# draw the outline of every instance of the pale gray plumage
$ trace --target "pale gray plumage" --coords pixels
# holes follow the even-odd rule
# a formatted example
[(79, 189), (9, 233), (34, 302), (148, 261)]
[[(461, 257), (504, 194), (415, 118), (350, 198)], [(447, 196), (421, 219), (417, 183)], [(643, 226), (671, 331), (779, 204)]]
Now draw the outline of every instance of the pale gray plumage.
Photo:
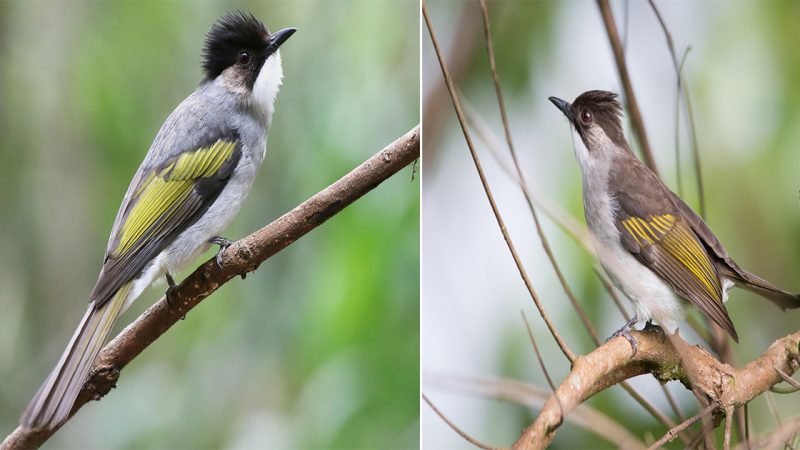
[[(273, 104), (283, 78), (279, 46), (296, 30), (287, 29), (271, 34), (253, 15), (237, 12), (226, 15), (212, 27), (207, 36), (204, 67), (206, 78), (166, 119), (132, 180), (115, 219), (98, 282), (91, 295), (87, 311), (58, 363), (31, 401), (20, 421), (24, 428), (53, 428), (59, 426), (68, 416), (92, 365), (118, 316), (154, 281), (179, 270), (209, 248), (209, 239), (219, 236), (237, 214), (265, 157), (267, 133), (273, 115)], [(174, 183), (182, 189), (155, 191), (178, 193), (170, 202), (164, 199), (164, 213), (151, 217), (141, 213), (142, 219), (138, 222), (140, 202), (154, 185), (155, 180), (163, 185)], [(127, 246), (130, 223), (144, 224)], [(181, 173), (181, 164), (192, 162), (193, 166)], [(190, 158), (201, 153), (207, 157)]]

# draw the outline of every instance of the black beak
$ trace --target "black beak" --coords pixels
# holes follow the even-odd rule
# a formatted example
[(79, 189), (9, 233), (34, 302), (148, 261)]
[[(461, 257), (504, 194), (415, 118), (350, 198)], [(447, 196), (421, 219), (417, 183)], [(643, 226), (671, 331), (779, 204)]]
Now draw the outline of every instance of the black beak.
[(557, 97), (552, 96), (548, 98), (571, 122), (575, 120), (571, 109), (571, 104)]
[(297, 31), (297, 29), (289, 27), (278, 31), (269, 36), (268, 45), (268, 53), (272, 53), (276, 51), (283, 43)]

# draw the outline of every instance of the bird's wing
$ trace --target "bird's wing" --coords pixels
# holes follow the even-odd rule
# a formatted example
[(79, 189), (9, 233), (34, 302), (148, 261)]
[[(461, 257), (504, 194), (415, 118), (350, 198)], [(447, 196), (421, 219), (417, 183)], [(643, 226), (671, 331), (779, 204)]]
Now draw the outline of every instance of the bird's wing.
[(160, 163), (153, 164), (145, 161), (131, 184), (116, 221), (109, 243), (103, 268), (90, 298), (98, 307), (109, 300), (120, 287), (133, 278), (179, 234), (195, 222), (216, 199), (230, 178), (242, 155), (241, 145), (238, 134), (234, 130), (207, 135), (199, 142)]
[(705, 222), (679, 197), (673, 194), (674, 202), (680, 211), (682, 216), (686, 218), (695, 233), (704, 245), (713, 252), (725, 275), (739, 283), (743, 287), (756, 293), (771, 301), (782, 309), (795, 308), (800, 308), (800, 296), (782, 289), (758, 276), (743, 269), (735, 262)]
[(669, 284), (682, 297), (692, 302), (738, 342), (738, 337), (733, 324), (729, 317), (722, 298), (722, 287), (715, 267), (703, 246), (689, 224), (676, 213), (649, 214), (643, 215), (629, 213), (624, 206), (624, 202), (620, 202), (616, 223), (624, 247), (641, 262)]

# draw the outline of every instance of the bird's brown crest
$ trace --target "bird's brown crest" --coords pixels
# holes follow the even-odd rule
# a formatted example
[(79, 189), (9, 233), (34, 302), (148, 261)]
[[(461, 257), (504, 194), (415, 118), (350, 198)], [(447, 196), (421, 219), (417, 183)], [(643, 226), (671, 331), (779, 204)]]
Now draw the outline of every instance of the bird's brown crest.
[[(573, 103), (572, 108), (575, 124), (579, 131), (584, 128), (590, 126), (592, 122), (601, 127), (609, 138), (616, 144), (625, 148), (629, 148), (628, 144), (624, 136), (621, 119), (622, 117), (622, 108), (618, 100), (618, 95), (612, 92), (599, 90), (591, 90), (584, 93), (577, 97)], [(591, 122), (584, 121), (586, 111), (591, 114)]]

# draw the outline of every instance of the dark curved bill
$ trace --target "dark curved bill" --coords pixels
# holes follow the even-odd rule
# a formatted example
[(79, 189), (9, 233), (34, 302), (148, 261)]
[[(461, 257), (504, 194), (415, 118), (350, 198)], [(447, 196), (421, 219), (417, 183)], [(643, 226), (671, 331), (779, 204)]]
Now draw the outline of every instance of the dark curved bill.
[(571, 122), (573, 120), (573, 116), (570, 103), (556, 97), (552, 96), (548, 98)]
[(269, 40), (268, 49), (270, 53), (275, 51), (290, 37), (298, 30), (290, 27), (278, 31), (269, 36)]

